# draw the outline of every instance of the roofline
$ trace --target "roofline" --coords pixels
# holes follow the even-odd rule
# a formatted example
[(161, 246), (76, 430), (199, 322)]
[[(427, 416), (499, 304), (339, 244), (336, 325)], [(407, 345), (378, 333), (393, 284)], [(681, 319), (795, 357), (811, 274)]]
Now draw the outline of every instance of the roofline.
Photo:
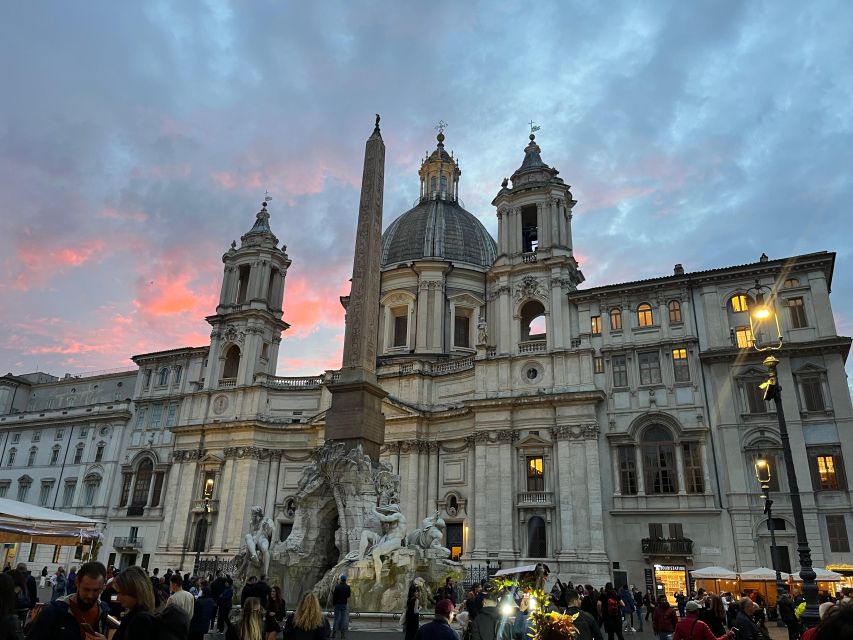
[(167, 350), (145, 353), (132, 356), (131, 360), (137, 364), (142, 361), (159, 357), (177, 355), (183, 353), (190, 355), (194, 353), (201, 353), (205, 351), (210, 347), (206, 346), (200, 346), (198, 347), (181, 347)]
[(812, 253), (771, 260), (764, 262), (760, 261), (727, 267), (724, 267), (633, 281), (604, 285), (588, 289), (577, 290), (568, 294), (570, 299), (597, 293), (602, 293), (626, 287), (645, 287), (659, 284), (709, 280), (733, 274), (739, 271), (750, 270), (774, 271), (793, 264), (800, 265), (810, 262), (826, 262), (827, 282), (828, 288), (831, 292), (831, 280), (834, 269), (836, 252), (821, 251)]

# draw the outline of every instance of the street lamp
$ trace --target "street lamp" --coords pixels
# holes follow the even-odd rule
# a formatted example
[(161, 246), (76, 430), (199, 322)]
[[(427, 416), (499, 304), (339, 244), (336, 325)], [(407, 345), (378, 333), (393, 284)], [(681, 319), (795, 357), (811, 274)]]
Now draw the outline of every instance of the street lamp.
[[(208, 521), (208, 515), (210, 511), (210, 503), (212, 495), (213, 485), (213, 479), (208, 479), (205, 484), (203, 496), (203, 514), (197, 526), (200, 530), (204, 522), (203, 530), (206, 538)], [(200, 566), (200, 554), (204, 541), (197, 531), (196, 538), (195, 568), (194, 573), (198, 577)]]
[(786, 587), (785, 583), (782, 579), (775, 537), (775, 529), (772, 514), (772, 506), (773, 502), (770, 496), (770, 491), (771, 469), (767, 459), (760, 458), (755, 461), (755, 475), (760, 485), (765, 502), (764, 513), (767, 517), (767, 523), (771, 541), (771, 554), (772, 566), (776, 573), (777, 607), (780, 598), (786, 591)]
[[(815, 627), (819, 621), (818, 586), (812, 564), (811, 553), (807, 538), (798, 484), (782, 402), (781, 388), (778, 382), (777, 369), (780, 360), (770, 354), (763, 362), (768, 369), (768, 379), (761, 386), (764, 391), (764, 401), (773, 400), (776, 410), (786, 471), (788, 478), (791, 502), (797, 537), (797, 550), (801, 567), (800, 576), (803, 582), (802, 589), (806, 604), (806, 608), (800, 618), (803, 625), (807, 628)], [(759, 352), (780, 350), (784, 346), (771, 288), (756, 281), (754, 287), (747, 290), (747, 294), (756, 302), (749, 315), (754, 349)], [(765, 342), (761, 328), (771, 322), (775, 323), (777, 338), (775, 342)], [(781, 578), (777, 570), (777, 581)]]

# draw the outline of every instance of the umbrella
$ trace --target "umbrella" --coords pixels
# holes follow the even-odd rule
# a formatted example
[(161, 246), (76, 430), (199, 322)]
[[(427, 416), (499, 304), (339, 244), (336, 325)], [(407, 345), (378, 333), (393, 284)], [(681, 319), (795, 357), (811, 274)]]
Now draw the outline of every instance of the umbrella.
[[(834, 582), (842, 580), (842, 575), (838, 573), (824, 569), (818, 568), (812, 568), (816, 575), (816, 581), (830, 581)], [(796, 572), (798, 573), (792, 574), (792, 578), (796, 581), (802, 582), (803, 580), (800, 576), (800, 572)]]
[(737, 579), (737, 574), (733, 571), (723, 567), (713, 566), (703, 568), (690, 571), (690, 574), (696, 579), (725, 580), (733, 580)]
[[(776, 581), (776, 574), (775, 570), (766, 567), (763, 567), (739, 573), (740, 580), (749, 581)], [(782, 580), (787, 580), (790, 578), (790, 574), (781, 571)]]

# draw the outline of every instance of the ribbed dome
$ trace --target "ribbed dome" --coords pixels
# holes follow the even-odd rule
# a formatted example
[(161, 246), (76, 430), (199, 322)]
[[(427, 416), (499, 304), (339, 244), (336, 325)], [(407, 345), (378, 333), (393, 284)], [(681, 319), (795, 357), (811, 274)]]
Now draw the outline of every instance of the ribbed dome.
[(401, 262), (430, 258), (441, 259), (484, 267), (490, 267), (496, 258), (496, 243), (476, 217), (465, 210), (454, 200), (437, 198), (433, 199), (424, 198), (420, 203), (394, 220), (383, 234), (381, 262), (382, 267)]

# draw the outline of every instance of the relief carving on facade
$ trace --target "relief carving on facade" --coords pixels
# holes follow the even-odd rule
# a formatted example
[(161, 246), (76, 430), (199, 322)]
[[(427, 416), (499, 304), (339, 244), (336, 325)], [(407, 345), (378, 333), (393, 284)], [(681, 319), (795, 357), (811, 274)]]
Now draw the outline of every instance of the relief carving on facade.
[(597, 439), (600, 430), (597, 423), (590, 423), (581, 425), (562, 425), (552, 428), (552, 434), (555, 439), (562, 440), (578, 440)]
[(528, 297), (538, 297), (544, 299), (548, 299), (549, 295), (547, 290), (541, 281), (532, 276), (525, 276), (521, 281), (516, 284), (514, 292), (514, 298), (517, 302)]

